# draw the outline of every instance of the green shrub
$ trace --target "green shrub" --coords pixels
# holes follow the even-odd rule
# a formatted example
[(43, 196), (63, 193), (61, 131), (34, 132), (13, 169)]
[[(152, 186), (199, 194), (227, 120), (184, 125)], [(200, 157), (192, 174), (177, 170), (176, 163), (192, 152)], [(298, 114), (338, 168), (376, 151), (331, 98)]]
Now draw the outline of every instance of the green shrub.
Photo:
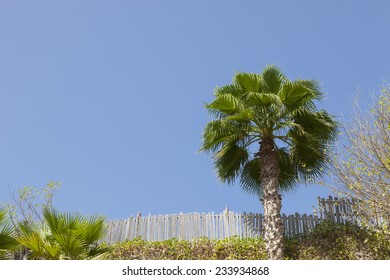
[[(307, 234), (291, 238), (285, 238), (285, 259), (302, 260), (345, 260), (368, 259), (390, 259), (390, 231), (385, 227), (378, 229), (364, 227), (360, 227), (351, 223), (343, 224), (332, 223), (328, 221), (324, 221)], [(214, 240), (206, 238), (187, 240), (171, 239), (163, 241), (148, 242), (139, 238), (114, 245), (112, 250), (106, 257), (106, 259), (117, 260), (130, 260), (134, 259), (151, 260), (255, 260), (266, 259), (265, 242), (260, 238), (243, 238), (233, 237), (220, 240)]]
[(390, 232), (383, 229), (375, 229), (357, 226), (351, 223), (341, 224), (333, 223), (328, 221), (324, 221), (315, 227), (313, 231), (304, 236), (293, 238), (285, 238), (285, 259), (316, 260), (345, 260), (368, 259), (390, 259)]
[(369, 232), (370, 236), (370, 242), (369, 244), (373, 255), (375, 259), (388, 260), (390, 259), (390, 232), (388, 226), (384, 226), (378, 229), (372, 230)]
[(194, 239), (189, 241), (185, 240), (172, 239), (161, 241), (148, 242), (138, 238), (131, 241), (116, 244), (113, 250), (106, 257), (106, 259), (117, 260), (133, 259), (152, 260), (217, 260), (234, 259), (249, 260), (266, 259), (265, 244), (261, 238), (247, 238), (241, 239), (237, 237), (233, 237), (220, 240), (211, 240), (207, 238)]

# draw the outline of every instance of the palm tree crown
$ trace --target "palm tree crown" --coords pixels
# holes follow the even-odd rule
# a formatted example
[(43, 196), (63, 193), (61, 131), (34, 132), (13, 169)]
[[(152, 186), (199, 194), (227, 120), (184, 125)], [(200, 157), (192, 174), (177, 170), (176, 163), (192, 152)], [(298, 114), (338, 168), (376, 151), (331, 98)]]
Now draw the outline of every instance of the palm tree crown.
[(243, 190), (262, 196), (262, 189), (259, 166), (260, 156), (258, 150), (251, 152), (251, 146), (255, 143), (260, 143), (266, 139), (271, 139), (277, 152), (280, 171), (279, 184), (280, 190), (285, 191), (297, 186), (299, 182), (316, 178), (322, 175), (325, 170), (328, 157), (328, 146), (335, 140), (337, 133), (337, 124), (329, 114), (323, 110), (317, 112), (314, 100), (320, 100), (323, 95), (317, 82), (312, 80), (301, 80), (291, 81), (286, 78), (276, 66), (267, 66), (262, 74), (242, 73), (236, 74), (232, 84), (218, 88), (215, 92), (215, 100), (205, 106), (215, 118), (204, 128), (202, 150), (210, 152), (214, 157), (217, 174), (222, 182), (233, 183), (238, 176)]

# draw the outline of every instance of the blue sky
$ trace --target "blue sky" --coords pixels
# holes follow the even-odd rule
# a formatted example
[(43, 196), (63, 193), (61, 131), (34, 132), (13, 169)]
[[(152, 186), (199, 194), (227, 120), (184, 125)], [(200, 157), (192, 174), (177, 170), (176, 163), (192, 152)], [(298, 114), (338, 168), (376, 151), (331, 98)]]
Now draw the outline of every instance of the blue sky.
[[(289, 78), (315, 79), (321, 82), (326, 98), (319, 106), (339, 117), (348, 115), (353, 97), (358, 89), (364, 107), (371, 102), (370, 93), (379, 91), (382, 84), (390, 79), (390, 22), (388, 1), (173, 1), (90, 1), (0, 1), (0, 202), (10, 201), (10, 191), (26, 186), (42, 187), (50, 180), (57, 180), (63, 183), (53, 202), (61, 210), (103, 214), (110, 218), (124, 218), (137, 213), (165, 214), (183, 212), (221, 212), (225, 206), (236, 212), (262, 212), (262, 207), (256, 198), (242, 192), (238, 185), (230, 186), (219, 183), (215, 175), (210, 156), (197, 152), (201, 143), (201, 132), (206, 123), (211, 120), (202, 103), (212, 101), (214, 88), (230, 83), (235, 72), (260, 72), (268, 64), (277, 64)], [(329, 194), (329, 190), (316, 186), (302, 186), (299, 190), (284, 196), (282, 212), (311, 213), (317, 197)]]

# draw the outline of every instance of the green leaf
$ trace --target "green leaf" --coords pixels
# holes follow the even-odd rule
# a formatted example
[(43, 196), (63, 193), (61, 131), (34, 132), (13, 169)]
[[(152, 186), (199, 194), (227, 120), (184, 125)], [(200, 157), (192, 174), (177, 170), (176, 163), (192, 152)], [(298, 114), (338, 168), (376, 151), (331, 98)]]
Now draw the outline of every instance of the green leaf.
[(276, 93), (280, 92), (279, 91), (281, 86), (286, 79), (284, 75), (281, 72), (279, 68), (274, 65), (269, 65), (263, 70), (262, 75), (264, 83), (263, 87), (265, 92)]
[(270, 106), (268, 105), (274, 104), (278, 106), (283, 106), (283, 104), (279, 96), (272, 93), (265, 93), (253, 92), (249, 92), (247, 98), (249, 104), (253, 104), (256, 106)]
[(215, 161), (215, 165), (218, 176), (222, 181), (227, 182), (233, 182), (239, 174), (241, 167), (247, 160), (249, 156), (247, 150), (236, 145), (229, 146), (224, 146), (215, 156), (216, 160)]
[(238, 99), (232, 95), (228, 94), (222, 94), (224, 95), (219, 95), (213, 102), (205, 106), (212, 112), (217, 111), (217, 112), (221, 112), (226, 114), (230, 114), (235, 112), (239, 110), (241, 106), (239, 99)]
[(243, 168), (240, 181), (241, 187), (242, 188), (244, 192), (261, 197), (262, 192), (260, 180), (260, 162), (258, 158), (256, 158), (246, 162), (246, 163)]
[[(233, 81), (236, 86), (240, 88), (242, 93), (243, 92), (262, 92), (263, 83), (262, 82), (262, 76), (258, 74), (250, 73), (237, 73), (235, 76)], [(236, 91), (239, 92), (241, 92), (240, 91)]]

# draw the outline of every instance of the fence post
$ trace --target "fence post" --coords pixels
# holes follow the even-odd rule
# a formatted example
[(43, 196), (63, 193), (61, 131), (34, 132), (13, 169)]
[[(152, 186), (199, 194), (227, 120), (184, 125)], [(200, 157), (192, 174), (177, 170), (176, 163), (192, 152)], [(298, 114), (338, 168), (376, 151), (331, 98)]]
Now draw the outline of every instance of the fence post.
[(336, 221), (335, 218), (335, 206), (334, 201), (332, 196), (329, 196), (328, 201), (329, 211), (329, 215), (331, 222), (335, 222)]
[(142, 213), (138, 212), (136, 218), (136, 224), (135, 237), (136, 239), (139, 235), (140, 237), (140, 224), (141, 214)]
[(338, 223), (342, 222), (341, 221), (340, 216), (340, 210), (339, 201), (337, 197), (335, 197), (333, 203), (334, 203), (335, 213), (334, 212), (335, 217), (335, 221)]
[(185, 239), (185, 227), (184, 222), (185, 224), (183, 212), (180, 212), (178, 216), (179, 235), (178, 237), (180, 241), (181, 240)]
[(229, 220), (229, 209), (227, 205), (224, 211), (223, 210), (224, 221), (224, 225), (225, 237), (229, 238), (230, 237)]
[(248, 229), (247, 231), (248, 223), (248, 217), (246, 212), (243, 212), (242, 215), (243, 226), (242, 237), (244, 238), (248, 236)]

